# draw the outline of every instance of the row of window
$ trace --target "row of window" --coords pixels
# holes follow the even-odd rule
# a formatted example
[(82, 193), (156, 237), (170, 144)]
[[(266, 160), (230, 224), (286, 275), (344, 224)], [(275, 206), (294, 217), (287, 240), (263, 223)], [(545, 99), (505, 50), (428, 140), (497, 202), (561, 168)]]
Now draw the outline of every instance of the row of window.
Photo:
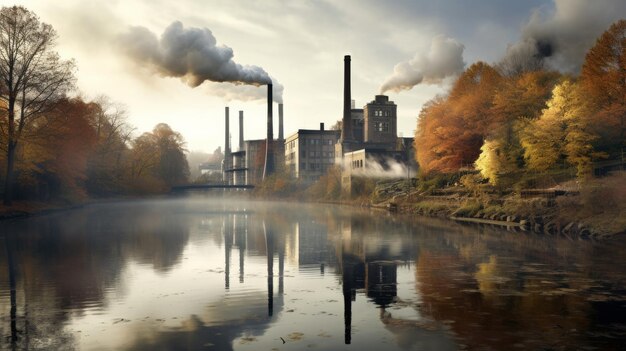
[(374, 110), (374, 116), (381, 117), (385, 116), (385, 117), (389, 116), (389, 111), (378, 110)]
[(300, 165), (300, 169), (303, 170), (318, 170), (327, 169), (334, 163), (301, 163)]
[(352, 162), (352, 166), (353, 170), (355, 168), (363, 168), (363, 160), (353, 160)]
[(309, 141), (309, 145), (332, 145), (334, 144), (334, 140), (329, 139), (325, 139), (319, 140), (321, 139), (308, 139)]
[(388, 132), (389, 130), (389, 122), (375, 122), (374, 125), (374, 130), (378, 132)]
[(328, 158), (334, 158), (334, 151), (309, 151), (308, 154), (305, 150), (301, 150), (301, 158), (306, 158), (307, 156), (310, 158), (317, 158), (321, 157)]
[[(310, 145), (334, 145), (335, 141), (336, 140), (328, 139), (304, 139), (304, 142), (309, 144)], [(293, 140), (286, 144), (286, 148), (289, 150), (293, 149), (297, 146), (296, 145), (297, 140)]]

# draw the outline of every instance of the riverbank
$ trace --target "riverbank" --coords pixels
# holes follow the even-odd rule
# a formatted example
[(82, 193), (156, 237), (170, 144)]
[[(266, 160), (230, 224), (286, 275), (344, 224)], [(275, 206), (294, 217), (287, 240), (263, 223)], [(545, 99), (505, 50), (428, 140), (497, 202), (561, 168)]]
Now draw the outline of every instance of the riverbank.
[(500, 226), (509, 230), (532, 232), (545, 235), (560, 235), (570, 238), (599, 239), (609, 238), (626, 233), (626, 190), (623, 184), (625, 177), (621, 176), (592, 181), (578, 191), (562, 191), (552, 190), (521, 195), (513, 192), (505, 193), (482, 193), (472, 192), (462, 186), (455, 186), (442, 189), (421, 192), (415, 188), (407, 187), (406, 181), (395, 181), (379, 182), (373, 194), (371, 206), (401, 213), (445, 218), (456, 221), (481, 225)]
[(0, 204), (0, 221), (14, 219), (25, 218), (45, 215), (53, 213), (65, 211), (82, 208), (94, 204), (131, 200), (139, 198), (137, 197), (117, 197), (113, 198), (89, 199), (84, 201), (71, 203), (58, 201), (58, 202), (25, 201), (14, 201), (12, 206), (7, 206)]

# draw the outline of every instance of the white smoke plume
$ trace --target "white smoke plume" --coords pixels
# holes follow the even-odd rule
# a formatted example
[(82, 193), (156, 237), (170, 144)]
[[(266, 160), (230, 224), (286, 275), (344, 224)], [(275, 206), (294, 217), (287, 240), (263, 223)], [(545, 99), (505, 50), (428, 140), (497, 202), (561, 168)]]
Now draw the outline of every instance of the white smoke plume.
[[(118, 43), (121, 50), (137, 63), (147, 66), (150, 70), (164, 77), (178, 77), (190, 86), (195, 88), (206, 81), (219, 82), (228, 82), (238, 85), (250, 85), (257, 86), (269, 84), (272, 80), (268, 73), (261, 67), (253, 65), (242, 65), (235, 62), (233, 51), (229, 46), (217, 45), (217, 41), (210, 30), (206, 28), (184, 28), (181, 22), (175, 21), (165, 29), (160, 38), (154, 33), (144, 27), (131, 27), (129, 31), (118, 38)], [(282, 89), (275, 89), (274, 100), (282, 101)]]
[(463, 71), (465, 64), (463, 57), (464, 45), (454, 39), (441, 35), (433, 37), (428, 54), (417, 53), (411, 60), (399, 63), (394, 67), (394, 71), (392, 75), (388, 77), (381, 87), (381, 93), (388, 91), (398, 92), (404, 90), (409, 90), (420, 83), (435, 84), (441, 83), (445, 78), (455, 76)]
[[(259, 87), (251, 85), (238, 85), (215, 83), (211, 83), (209, 84), (205, 83), (207, 92), (211, 95), (219, 97), (227, 101), (237, 100), (240, 101), (256, 101), (265, 102), (267, 97), (267, 91), (266, 87)], [(272, 77), (273, 85), (273, 97), (275, 102), (282, 103), (282, 98), (284, 89), (283, 85), (273, 78)]]
[(625, 16), (626, 12), (626, 0), (554, 0), (555, 8), (554, 13), (545, 13), (540, 10), (536, 10), (522, 30), (521, 40), (508, 47), (505, 55), (498, 65), (505, 74), (516, 74), (521, 72), (545, 67), (551, 69), (574, 73), (579, 71), (584, 60), (586, 52), (593, 46), (597, 38), (614, 22)]
[(387, 157), (383, 159), (368, 156), (362, 168), (352, 168), (349, 159), (344, 159), (344, 169), (351, 169), (351, 174), (355, 176), (370, 178), (381, 178), (396, 179), (407, 178), (407, 174), (415, 178), (416, 170), (403, 163), (393, 158)]

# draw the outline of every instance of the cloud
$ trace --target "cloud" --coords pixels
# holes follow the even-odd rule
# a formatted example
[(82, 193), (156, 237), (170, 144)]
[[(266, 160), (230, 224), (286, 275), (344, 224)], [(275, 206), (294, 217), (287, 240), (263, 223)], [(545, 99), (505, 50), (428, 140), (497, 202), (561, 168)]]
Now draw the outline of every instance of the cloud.
[(626, 2), (622, 0), (554, 0), (555, 6), (554, 12), (548, 13), (541, 9), (535, 10), (527, 24), (523, 27), (521, 39), (508, 47), (505, 55), (498, 65), (506, 72), (514, 74), (522, 71), (545, 67), (562, 71), (575, 73), (580, 70), (586, 53), (593, 45), (598, 37), (614, 22), (623, 17), (626, 12)]
[(409, 90), (420, 83), (435, 84), (441, 83), (445, 78), (457, 75), (464, 69), (465, 63), (463, 60), (464, 45), (453, 39), (440, 35), (433, 37), (428, 54), (417, 53), (411, 60), (399, 63), (395, 65), (393, 74), (383, 83), (380, 89), (382, 94), (390, 90), (397, 92), (404, 90)]
[[(206, 28), (184, 28), (182, 22), (176, 21), (167, 27), (160, 38), (145, 27), (131, 27), (129, 31), (119, 36), (118, 41), (118, 47), (129, 57), (137, 63), (145, 66), (151, 71), (164, 77), (174, 77), (179, 78), (190, 86), (195, 88), (206, 81), (217, 82), (227, 82), (237, 85), (248, 85), (257, 86), (272, 83), (272, 79), (263, 68), (253, 65), (242, 65), (233, 61), (234, 55), (233, 51), (229, 46), (217, 45), (217, 41), (210, 30)], [(275, 98), (276, 102), (282, 100), (282, 85), (280, 85)], [(231, 89), (239, 92), (254, 91), (251, 89)]]

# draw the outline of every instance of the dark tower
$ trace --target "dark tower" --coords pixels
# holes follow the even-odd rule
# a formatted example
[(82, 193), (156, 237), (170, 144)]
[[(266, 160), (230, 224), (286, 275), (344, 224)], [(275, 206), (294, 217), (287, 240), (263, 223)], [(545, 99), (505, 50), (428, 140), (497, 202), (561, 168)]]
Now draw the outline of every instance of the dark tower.
[(344, 60), (344, 100), (343, 113), (342, 126), (341, 141), (352, 141), (353, 139), (351, 115), (351, 66), (350, 68), (351, 59), (350, 55), (345, 55)]
[(223, 170), (223, 180), (225, 184), (229, 184), (228, 176), (227, 170), (231, 169), (231, 160), (232, 162), (231, 153), (230, 142), (229, 119), (229, 107), (225, 107), (225, 147), (224, 151)]
[(283, 130), (284, 132), (283, 121), (283, 105), (281, 102), (279, 105), (278, 103), (279, 122), (278, 140), (284, 140), (284, 135)]
[(244, 148), (244, 136), (243, 117), (243, 111), (239, 111), (239, 151), (242, 151)]
[(271, 83), (267, 85), (267, 128), (266, 149), (265, 166), (264, 164), (263, 180), (274, 173), (274, 164), (273, 131), (273, 113), (272, 109), (273, 101), (273, 86)]

